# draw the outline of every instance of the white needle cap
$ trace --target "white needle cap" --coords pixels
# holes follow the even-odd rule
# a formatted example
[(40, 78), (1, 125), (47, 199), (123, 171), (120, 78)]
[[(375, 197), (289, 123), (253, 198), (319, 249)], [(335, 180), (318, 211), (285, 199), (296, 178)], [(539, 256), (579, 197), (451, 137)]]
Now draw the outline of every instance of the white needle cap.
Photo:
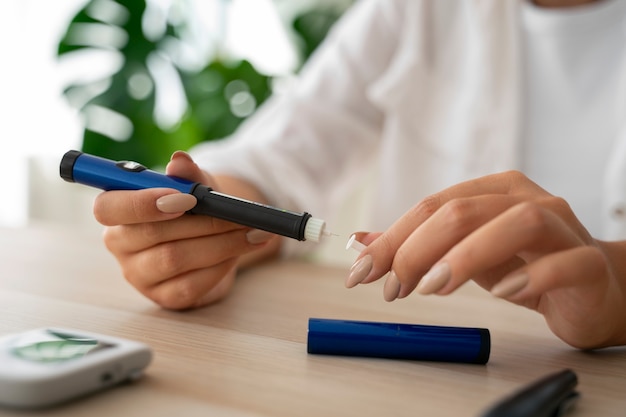
[(354, 235), (351, 235), (346, 245), (346, 250), (351, 249), (353, 249), (359, 252), (361, 252), (367, 247), (364, 244), (356, 240), (356, 235), (352, 234)]

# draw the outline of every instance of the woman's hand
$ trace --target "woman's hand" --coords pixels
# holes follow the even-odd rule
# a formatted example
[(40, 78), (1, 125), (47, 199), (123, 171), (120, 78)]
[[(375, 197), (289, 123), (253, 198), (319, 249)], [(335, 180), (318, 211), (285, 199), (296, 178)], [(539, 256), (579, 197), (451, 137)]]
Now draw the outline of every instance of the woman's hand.
[(579, 348), (591, 348), (626, 344), (626, 242), (602, 242), (592, 238), (563, 199), (551, 195), (519, 172), (512, 171), (479, 178), (456, 185), (423, 200), (398, 220), (384, 233), (357, 233), (357, 239), (368, 246), (357, 259), (346, 282), (348, 287), (377, 280), (389, 272), (384, 287), (384, 296), (387, 301), (405, 297), (415, 290), (422, 294), (448, 295), (471, 279), (495, 295), (543, 314), (551, 330), (566, 343)]
[[(224, 297), (232, 287), (237, 269), (241, 257), (272, 245), (270, 242), (277, 240), (275, 235), (206, 216), (185, 215), (186, 211), (194, 207), (196, 203), (195, 197), (172, 189), (157, 188), (135, 191), (110, 191), (99, 194), (94, 205), (94, 213), (97, 220), (105, 226), (104, 239), (106, 246), (118, 261), (127, 280), (141, 293), (163, 307), (171, 309), (181, 309), (199, 307), (216, 301)], [(185, 152), (176, 152), (166, 169), (167, 174), (215, 186), (215, 180), (199, 168)]]

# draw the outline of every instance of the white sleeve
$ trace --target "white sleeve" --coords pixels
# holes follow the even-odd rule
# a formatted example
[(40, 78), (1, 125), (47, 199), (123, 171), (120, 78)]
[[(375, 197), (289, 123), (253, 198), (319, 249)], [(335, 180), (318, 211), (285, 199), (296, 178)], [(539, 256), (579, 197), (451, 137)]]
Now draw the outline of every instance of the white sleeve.
[(203, 143), (191, 152), (202, 168), (213, 174), (226, 174), (246, 179), (258, 187), (274, 206), (301, 212), (306, 211), (321, 219), (332, 215), (345, 188), (371, 160), (381, 135), (383, 115), (368, 97), (368, 88), (385, 70), (394, 52), (401, 22), (403, 0), (362, 0), (353, 6), (333, 28), (325, 41), (304, 68), (295, 87), (291, 92), (271, 98), (228, 139)]

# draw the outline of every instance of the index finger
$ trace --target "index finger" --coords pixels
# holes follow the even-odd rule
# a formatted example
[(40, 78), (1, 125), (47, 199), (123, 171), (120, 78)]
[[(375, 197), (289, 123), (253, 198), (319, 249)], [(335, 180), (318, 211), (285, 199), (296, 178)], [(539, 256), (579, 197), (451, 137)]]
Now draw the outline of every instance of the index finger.
[(96, 198), (93, 209), (94, 215), (97, 221), (106, 226), (111, 226), (127, 224), (133, 224), (168, 220), (176, 218), (184, 214), (184, 211), (177, 213), (165, 213), (159, 210), (156, 203), (158, 199), (164, 196), (179, 193), (177, 190), (166, 188), (150, 188), (139, 190), (115, 190), (102, 192)]
[(482, 195), (505, 195), (518, 193), (522, 190), (529, 192), (546, 192), (528, 179), (522, 172), (512, 171), (501, 173), (489, 175), (459, 183), (427, 197), (422, 200), (399, 219), (384, 233), (364, 250), (359, 257), (364, 256), (368, 253), (376, 253), (376, 259), (370, 273), (362, 282), (364, 283), (373, 281), (379, 278), (390, 270), (396, 253), (401, 245), (406, 241), (411, 234), (444, 205), (448, 202), (455, 199), (466, 198)]

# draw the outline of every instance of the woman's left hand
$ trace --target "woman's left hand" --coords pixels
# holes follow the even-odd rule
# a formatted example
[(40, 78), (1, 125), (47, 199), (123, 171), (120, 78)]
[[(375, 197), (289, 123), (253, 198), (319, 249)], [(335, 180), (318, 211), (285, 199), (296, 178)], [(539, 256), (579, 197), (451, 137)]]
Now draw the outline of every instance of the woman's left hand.
[(388, 273), (384, 288), (384, 296), (387, 301), (405, 297), (415, 290), (421, 294), (448, 295), (471, 279), (496, 296), (537, 311), (543, 315), (552, 331), (565, 342), (577, 348), (592, 348), (626, 344), (626, 242), (604, 242), (593, 239), (563, 199), (552, 195), (517, 171), (511, 171), (479, 178), (456, 185), (424, 199), (399, 219), (384, 233), (357, 232), (357, 240), (367, 245), (353, 266), (346, 282), (348, 287), (377, 280)]

